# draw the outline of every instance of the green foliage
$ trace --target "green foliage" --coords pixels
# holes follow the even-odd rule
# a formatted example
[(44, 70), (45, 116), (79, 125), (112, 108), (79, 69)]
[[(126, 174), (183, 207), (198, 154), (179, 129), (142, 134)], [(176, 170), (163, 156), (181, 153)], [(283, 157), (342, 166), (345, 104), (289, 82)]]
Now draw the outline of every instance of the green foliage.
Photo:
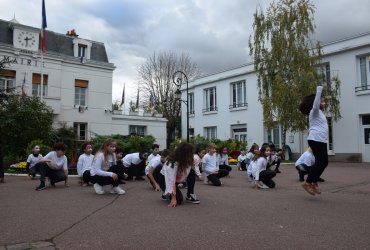
[(49, 107), (37, 97), (23, 97), (17, 94), (1, 94), (0, 97), (0, 149), (3, 153), (3, 155), (9, 155), (18, 156), (20, 161), (26, 157), (26, 149), (28, 144), (35, 139), (39, 139), (43, 141), (49, 141), (50, 139), (52, 128), (53, 114), (51, 108)]
[[(309, 0), (281, 0), (276, 3), (274, 1), (268, 9), (266, 14), (260, 10), (256, 10), (254, 17), (254, 35), (250, 37), (249, 42), (250, 54), (254, 59), (254, 65), (257, 72), (258, 79), (259, 99), (262, 105), (264, 121), (268, 128), (272, 128), (275, 121), (280, 122), (283, 128), (283, 135), (287, 130), (298, 131), (303, 130), (307, 128), (307, 120), (298, 110), (299, 103), (303, 96), (314, 93), (319, 81), (317, 70), (320, 66), (321, 52), (320, 44), (313, 44), (310, 37), (314, 32), (315, 25), (313, 16), (315, 7)], [(340, 81), (337, 81), (327, 93), (329, 110), (334, 119), (337, 119), (340, 115), (338, 98), (339, 94)]]
[[(207, 150), (210, 143), (214, 143), (218, 149), (216, 150), (220, 150), (222, 146), (226, 146), (228, 148), (228, 152), (244, 149), (248, 146), (246, 142), (242, 142), (236, 141), (232, 139), (225, 140), (225, 141), (218, 139), (209, 140), (199, 135), (196, 136), (192, 138), (190, 138), (189, 143), (193, 144), (195, 148), (202, 148)], [(170, 145), (170, 150), (173, 150), (176, 146), (178, 144), (184, 141), (187, 141), (184, 139), (175, 139)]]
[(64, 124), (62, 127), (57, 129), (53, 130), (52, 135), (52, 142), (51, 144), (53, 145), (58, 142), (62, 142), (66, 144), (67, 146), (66, 156), (67, 156), (69, 162), (76, 162), (78, 158), (81, 142), (77, 142), (78, 138), (76, 133), (72, 127), (68, 127)]
[(104, 141), (110, 138), (114, 139), (117, 143), (117, 146), (123, 149), (125, 154), (131, 153), (138, 152), (142, 150), (146, 150), (150, 152), (152, 144), (156, 141), (154, 137), (150, 135), (142, 137), (138, 136), (125, 136), (117, 134), (113, 135), (108, 135), (100, 136), (102, 135), (97, 136), (91, 140), (92, 147), (94, 152), (97, 152)]
[(32, 140), (28, 145), (26, 149), (26, 154), (28, 155), (32, 153), (32, 146), (34, 145), (38, 145), (40, 148), (40, 154), (42, 154), (44, 156), (51, 151), (52, 148), (50, 146), (46, 145), (45, 145), (43, 141), (39, 139), (34, 139), (36, 140)]

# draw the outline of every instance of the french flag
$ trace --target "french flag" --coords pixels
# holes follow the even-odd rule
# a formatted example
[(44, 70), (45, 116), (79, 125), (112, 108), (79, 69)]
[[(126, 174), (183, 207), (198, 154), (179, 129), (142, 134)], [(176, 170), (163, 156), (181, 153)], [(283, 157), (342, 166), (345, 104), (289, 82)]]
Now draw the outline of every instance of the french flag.
[(46, 32), (47, 22), (46, 17), (45, 2), (46, 1), (42, 0), (42, 23), (41, 40), (41, 49), (43, 54), (47, 53), (46, 52)]

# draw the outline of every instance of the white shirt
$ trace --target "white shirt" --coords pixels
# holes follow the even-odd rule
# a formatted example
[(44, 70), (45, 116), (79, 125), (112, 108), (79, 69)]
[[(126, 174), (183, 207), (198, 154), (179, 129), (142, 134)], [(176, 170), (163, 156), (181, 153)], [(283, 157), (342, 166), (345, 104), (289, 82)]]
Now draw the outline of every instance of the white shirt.
[(200, 168), (202, 164), (202, 160), (199, 156), (198, 154), (194, 154), (193, 159), (193, 163), (195, 172), (198, 177), (201, 176), (200, 169)]
[(229, 165), (228, 160), (228, 155), (226, 154), (222, 154), (220, 155), (219, 156), (219, 165)]
[(113, 173), (114, 172), (110, 172), (106, 171), (112, 166), (115, 165), (115, 161), (113, 155), (108, 155), (108, 163), (107, 165), (104, 161), (104, 156), (103, 152), (100, 152), (96, 154), (92, 163), (90, 172), (92, 177), (93, 176), (97, 175), (100, 176), (105, 176), (112, 177)]
[(142, 162), (142, 159), (140, 159), (139, 154), (138, 152), (136, 153), (127, 154), (123, 159), (122, 158), (123, 164), (126, 167), (131, 167), (132, 164), (137, 165)]
[(309, 167), (314, 165), (315, 163), (315, 158), (313, 154), (311, 152), (307, 151), (303, 153), (296, 162), (295, 165), (296, 166), (303, 164)]
[(31, 168), (35, 166), (37, 162), (43, 158), (44, 157), (40, 154), (39, 153), (37, 157), (36, 157), (32, 154), (30, 154), (27, 159), (27, 163), (31, 163), (30, 164), (29, 168)]
[(216, 154), (211, 155), (208, 153), (203, 157), (202, 162), (202, 168), (204, 172), (205, 172), (207, 176), (213, 173), (218, 171), (219, 169), (219, 165), (218, 158), (216, 155)]
[(154, 169), (153, 170), (161, 164), (162, 164), (160, 158), (161, 157), (155, 157), (151, 159), (148, 163), (148, 164), (145, 169), (145, 174), (148, 175), (150, 170), (150, 169)]
[(185, 170), (185, 171), (180, 173), (177, 171), (178, 167), (178, 163), (176, 162), (172, 168), (172, 164), (167, 161), (163, 166), (161, 173), (165, 178), (166, 187), (165, 191), (165, 195), (168, 194), (176, 194), (176, 183), (180, 183), (185, 182), (188, 176), (191, 169), (191, 168), (190, 164)]
[(149, 163), (152, 159), (152, 158), (157, 157), (161, 158), (160, 157), (160, 155), (159, 154), (153, 155), (153, 153), (149, 155), (147, 160), (148, 160)]
[(51, 162), (47, 162), (48, 166), (52, 169), (56, 170), (61, 169), (67, 170), (68, 169), (67, 162), (67, 157), (64, 155), (60, 157), (57, 157), (57, 155), (56, 151), (51, 151), (43, 158), (47, 159), (52, 161)]
[(267, 160), (263, 157), (259, 157), (255, 162), (253, 165), (252, 170), (252, 174), (254, 178), (254, 179), (258, 181), (259, 179), (260, 172), (263, 172), (261, 171), (266, 170), (267, 162)]
[(321, 98), (321, 93), (323, 88), (322, 86), (318, 86), (312, 110), (310, 111), (309, 118), (309, 131), (308, 140), (319, 141), (317, 142), (327, 143), (328, 141), (328, 125), (326, 117), (320, 108)]
[(251, 161), (247, 168), (247, 175), (250, 176), (250, 175), (254, 176), (253, 173), (254, 170), (255, 172), (256, 165), (255, 167), (256, 162), (252, 160)]
[(237, 164), (239, 168), (241, 165), (242, 164), (239, 164), (247, 158), (247, 156), (245, 155), (240, 154), (238, 157), (238, 164)]
[(84, 154), (80, 155), (78, 159), (77, 166), (77, 172), (79, 176), (82, 176), (85, 171), (87, 170), (91, 170), (92, 160), (93, 162), (94, 156), (91, 154), (87, 155), (85, 152)]

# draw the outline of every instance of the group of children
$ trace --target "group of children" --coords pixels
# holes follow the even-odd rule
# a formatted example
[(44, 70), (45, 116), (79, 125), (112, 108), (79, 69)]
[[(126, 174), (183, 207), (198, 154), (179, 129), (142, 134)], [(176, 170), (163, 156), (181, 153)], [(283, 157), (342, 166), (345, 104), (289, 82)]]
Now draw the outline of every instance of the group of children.
[[(77, 173), (80, 178), (79, 183), (84, 186), (93, 185), (96, 194), (105, 194), (105, 186), (111, 186), (110, 192), (121, 195), (126, 193), (119, 185), (124, 184), (126, 180), (144, 180), (142, 176), (146, 175), (154, 190), (162, 192), (161, 198), (169, 202), (168, 207), (174, 207), (182, 203), (184, 199), (180, 189), (183, 185), (187, 187), (186, 201), (196, 204), (200, 203), (194, 191), (196, 180), (203, 180), (207, 185), (222, 186), (221, 178), (227, 177), (232, 169), (228, 162), (228, 155), (226, 146), (221, 148), (220, 153), (216, 153), (216, 145), (211, 143), (207, 150), (200, 148), (194, 149), (191, 143), (181, 143), (171, 152), (166, 149), (159, 151), (159, 145), (153, 143), (152, 152), (148, 157), (148, 152), (144, 151), (128, 154), (123, 157), (123, 150), (118, 148), (114, 139), (108, 139), (101, 146), (96, 155), (92, 154), (92, 146), (87, 143), (83, 144), (82, 149), (83, 153), (79, 157), (77, 165)], [(263, 189), (274, 188), (276, 185), (273, 179), (279, 171), (279, 167), (281, 159), (279, 153), (273, 152), (270, 145), (265, 143), (260, 148), (257, 144), (253, 144), (246, 155), (243, 149), (238, 158), (238, 170), (246, 170), (249, 180), (253, 183), (253, 187)], [(67, 187), (68, 176), (67, 161), (65, 154), (67, 148), (64, 143), (56, 143), (53, 150), (44, 157), (39, 153), (40, 147), (36, 145), (32, 146), (32, 151), (27, 160), (27, 170), (30, 178), (35, 177), (36, 173), (40, 174), (40, 184), (35, 190), (42, 190), (46, 187), (44, 178), (49, 177), (51, 187), (62, 180)], [(304, 175), (309, 173), (310, 167), (314, 165), (315, 159), (310, 149), (297, 160), (296, 165), (300, 181), (304, 181)], [(276, 165), (275, 170), (270, 169), (272, 165)]]

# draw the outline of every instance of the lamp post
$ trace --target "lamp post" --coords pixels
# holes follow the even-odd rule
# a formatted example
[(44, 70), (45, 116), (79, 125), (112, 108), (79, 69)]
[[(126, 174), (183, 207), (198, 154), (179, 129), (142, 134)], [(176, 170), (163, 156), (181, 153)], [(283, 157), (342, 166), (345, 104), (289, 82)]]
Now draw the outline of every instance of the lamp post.
[[(173, 75), (173, 81), (177, 88), (176, 93), (175, 91), (176, 99), (183, 102), (186, 104), (186, 108), (187, 130), (187, 142), (189, 142), (189, 104), (188, 85), (188, 78), (186, 74), (184, 72), (180, 71), (176, 71)], [(185, 83), (186, 82), (186, 102), (185, 100), (181, 100), (181, 87), (183, 83)], [(185, 78), (185, 82), (184, 81), (183, 78)]]

